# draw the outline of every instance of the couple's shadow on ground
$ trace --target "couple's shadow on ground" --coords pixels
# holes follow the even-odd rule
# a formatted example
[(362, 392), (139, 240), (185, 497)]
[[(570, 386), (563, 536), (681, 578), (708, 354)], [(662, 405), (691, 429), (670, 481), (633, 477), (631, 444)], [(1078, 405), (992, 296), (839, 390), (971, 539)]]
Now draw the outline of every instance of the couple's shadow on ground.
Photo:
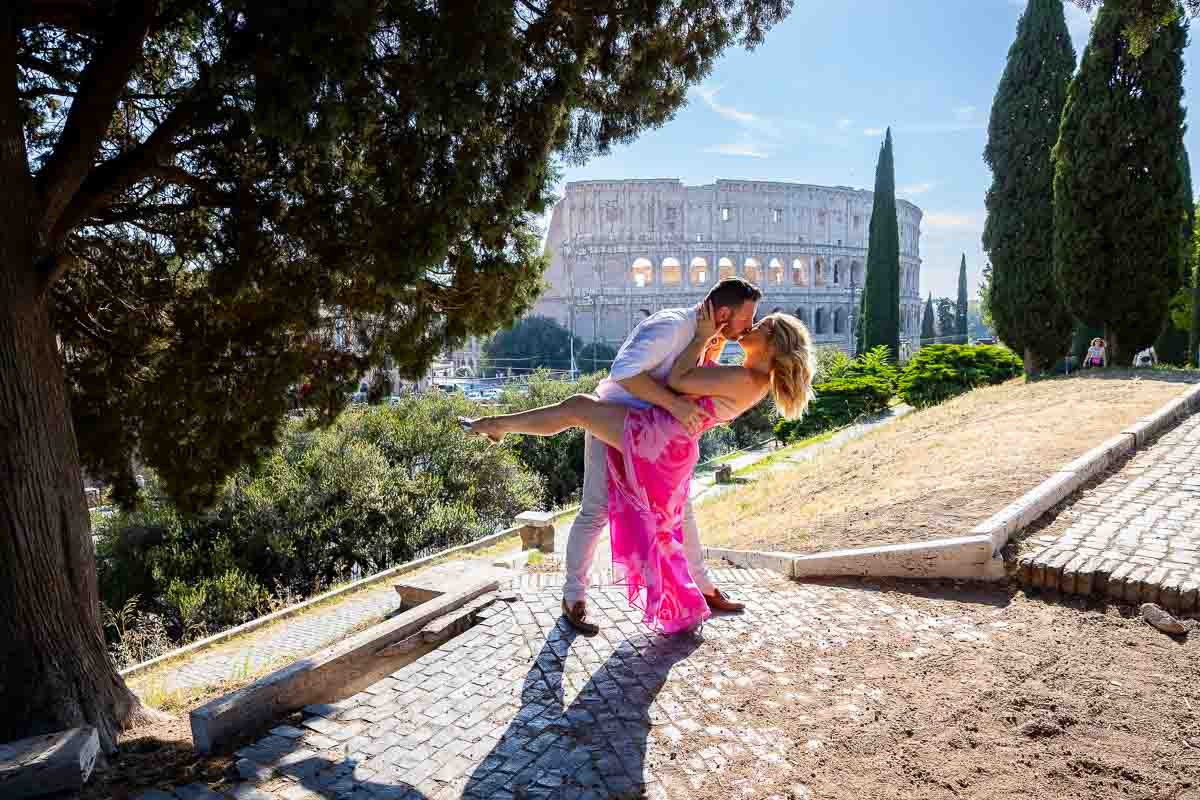
[(609, 798), (642, 796), (648, 733), (651, 727), (649, 710), (674, 665), (688, 657), (702, 642), (694, 635), (663, 636), (640, 634), (619, 643), (605, 661), (594, 669), (569, 706), (565, 701), (565, 690), (572, 680), (564, 678), (564, 663), (578, 633), (561, 618), (549, 634), (523, 681), (520, 709), (490, 754), (475, 768), (462, 792), (462, 798)]

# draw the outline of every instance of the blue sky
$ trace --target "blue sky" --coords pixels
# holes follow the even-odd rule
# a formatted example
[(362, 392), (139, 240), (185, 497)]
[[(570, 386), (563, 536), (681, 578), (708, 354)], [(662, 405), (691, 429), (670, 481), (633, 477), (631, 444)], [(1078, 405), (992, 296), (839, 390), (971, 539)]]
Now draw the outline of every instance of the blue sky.
[[(754, 51), (728, 50), (708, 79), (689, 94), (689, 103), (671, 122), (607, 156), (565, 171), (564, 180), (635, 178), (678, 178), (691, 185), (719, 179), (776, 180), (873, 188), (875, 162), (885, 126), (893, 129), (898, 194), (923, 208), (921, 294), (954, 296), (960, 255), (966, 253), (970, 293), (973, 298), (985, 258), (980, 244), (984, 215), (984, 195), (992, 177), (982, 159), (989, 109), (1024, 5), (1023, 0), (796, 0), (792, 14)], [(1185, 102), (1200, 94), (1200, 46), (1192, 43), (1185, 54)], [(1079, 59), (1092, 21), (1068, 1), (1064, 9)], [(1186, 138), (1192, 164), (1200, 163), (1200, 125), (1194, 123)]]

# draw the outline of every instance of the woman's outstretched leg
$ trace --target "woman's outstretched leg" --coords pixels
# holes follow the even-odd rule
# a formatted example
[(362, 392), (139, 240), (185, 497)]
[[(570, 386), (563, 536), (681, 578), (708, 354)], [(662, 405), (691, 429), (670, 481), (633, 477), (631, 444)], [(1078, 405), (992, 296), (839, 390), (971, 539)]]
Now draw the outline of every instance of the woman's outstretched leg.
[(542, 436), (550, 436), (574, 427), (583, 428), (600, 440), (620, 450), (622, 446), (622, 438), (627, 407), (617, 404), (603, 402), (591, 395), (573, 395), (559, 403), (521, 412), (469, 420), (470, 429), (498, 442), (508, 433)]

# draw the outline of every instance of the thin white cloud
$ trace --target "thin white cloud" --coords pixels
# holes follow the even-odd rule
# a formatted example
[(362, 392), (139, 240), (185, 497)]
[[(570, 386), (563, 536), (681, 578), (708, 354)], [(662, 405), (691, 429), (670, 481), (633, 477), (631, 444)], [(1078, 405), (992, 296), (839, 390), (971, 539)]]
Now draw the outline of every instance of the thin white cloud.
[(922, 230), (961, 229), (977, 228), (981, 230), (983, 226), (983, 214), (979, 212), (959, 211), (931, 211), (925, 213), (922, 218), (921, 225)]
[(899, 187), (898, 193), (902, 195), (908, 195), (910, 196), (923, 194), (928, 192), (934, 188), (936, 184), (935, 182), (921, 182)]
[(734, 106), (721, 103), (716, 99), (721, 87), (700, 86), (693, 89), (701, 98), (710, 109), (720, 116), (748, 130), (774, 138), (780, 138), (781, 134), (779, 127), (772, 121), (752, 112), (745, 111)]
[(879, 136), (884, 134), (884, 128), (875, 128), (865, 128), (862, 133), (867, 136)]
[(956, 118), (962, 121), (967, 121), (973, 119), (976, 109), (976, 107), (972, 105), (964, 105), (955, 109), (954, 112)]
[(852, 124), (852, 120), (847, 118), (842, 118), (837, 121), (837, 128), (843, 131), (848, 130)]
[(728, 143), (709, 147), (704, 149), (703, 152), (708, 153), (732, 156), (760, 158), (764, 159), (770, 157), (770, 153), (761, 147), (752, 143)]

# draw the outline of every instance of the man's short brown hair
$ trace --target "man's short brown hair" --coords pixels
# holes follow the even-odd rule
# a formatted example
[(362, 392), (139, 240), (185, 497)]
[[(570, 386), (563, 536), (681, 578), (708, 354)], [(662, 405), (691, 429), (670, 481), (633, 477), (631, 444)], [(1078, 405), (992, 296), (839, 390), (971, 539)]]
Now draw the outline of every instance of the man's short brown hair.
[(740, 277), (731, 277), (720, 280), (710, 291), (705, 298), (705, 303), (711, 303), (714, 310), (722, 308), (736, 309), (746, 302), (758, 302), (762, 296), (762, 291), (754, 284)]

